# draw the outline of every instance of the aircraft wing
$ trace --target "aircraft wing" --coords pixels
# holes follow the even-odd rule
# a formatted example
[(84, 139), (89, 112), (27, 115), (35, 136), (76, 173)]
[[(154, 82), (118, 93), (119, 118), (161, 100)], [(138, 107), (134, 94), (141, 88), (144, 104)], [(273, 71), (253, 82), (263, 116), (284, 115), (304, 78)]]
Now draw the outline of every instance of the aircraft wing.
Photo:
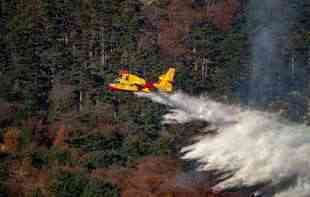
[(143, 85), (147, 82), (142, 78), (132, 74), (128, 74), (128, 83), (138, 85)]

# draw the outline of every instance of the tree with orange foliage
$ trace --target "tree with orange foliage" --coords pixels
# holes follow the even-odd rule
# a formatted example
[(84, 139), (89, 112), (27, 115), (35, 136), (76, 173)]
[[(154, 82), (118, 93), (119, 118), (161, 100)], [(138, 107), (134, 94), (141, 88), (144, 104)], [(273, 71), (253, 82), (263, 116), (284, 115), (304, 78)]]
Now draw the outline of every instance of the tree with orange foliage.
[(17, 149), (18, 151), (18, 147), (20, 144), (20, 137), (21, 131), (17, 128), (12, 127), (5, 129), (5, 130), (3, 138), (3, 144), (1, 144), (0, 149), (1, 147), (1, 151), (11, 153), (16, 153)]

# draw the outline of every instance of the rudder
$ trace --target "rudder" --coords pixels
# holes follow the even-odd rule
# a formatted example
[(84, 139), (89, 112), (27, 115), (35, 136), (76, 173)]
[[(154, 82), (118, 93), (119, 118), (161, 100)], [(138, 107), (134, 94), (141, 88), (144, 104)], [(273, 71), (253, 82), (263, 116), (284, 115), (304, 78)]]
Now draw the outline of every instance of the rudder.
[(167, 72), (159, 77), (159, 81), (164, 81), (173, 82), (174, 80), (175, 72), (175, 68), (169, 68)]
[(154, 84), (154, 86), (160, 90), (161, 91), (167, 92), (171, 92), (173, 88), (173, 86), (172, 84), (174, 80), (175, 74), (175, 68), (169, 68), (167, 72), (164, 74), (159, 76), (159, 82)]

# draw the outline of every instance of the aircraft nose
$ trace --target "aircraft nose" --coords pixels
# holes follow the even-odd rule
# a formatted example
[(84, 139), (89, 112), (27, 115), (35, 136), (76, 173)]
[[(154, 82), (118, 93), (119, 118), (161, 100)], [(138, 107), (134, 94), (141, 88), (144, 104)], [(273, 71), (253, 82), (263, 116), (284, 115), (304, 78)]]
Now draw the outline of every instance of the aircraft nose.
[(112, 91), (112, 92), (116, 90), (113, 84), (109, 84), (107, 89), (110, 91)]

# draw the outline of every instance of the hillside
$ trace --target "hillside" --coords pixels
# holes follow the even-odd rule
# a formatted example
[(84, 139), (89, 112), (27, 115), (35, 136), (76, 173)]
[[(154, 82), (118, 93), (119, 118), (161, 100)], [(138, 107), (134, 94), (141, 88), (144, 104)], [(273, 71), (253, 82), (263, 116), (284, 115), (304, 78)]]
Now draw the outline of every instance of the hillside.
[[(116, 196), (166, 197), (199, 196), (248, 196), (254, 188), (243, 188), (217, 193), (211, 189), (219, 180), (220, 175), (215, 172), (195, 172), (196, 163), (181, 160), (180, 148), (193, 142), (194, 138), (209, 124), (200, 120), (185, 124), (161, 125), (162, 117), (170, 108), (125, 92), (110, 92), (107, 87), (118, 75), (119, 70), (126, 69), (153, 82), (172, 65), (177, 71), (174, 88), (195, 96), (205, 93), (216, 100), (226, 103), (239, 103), (270, 111), (274, 111), (291, 120), (308, 124), (310, 120), (309, 106), (310, 26), (310, 4), (306, 1), (292, 1), (282, 6), (288, 9), (272, 9), (267, 17), (257, 11), (261, 8), (249, 0), (106, 0), (74, 0), (70, 1), (48, 0), (0, 0), (0, 158), (0, 197), (11, 196), (29, 197), (33, 196), (84, 196)], [(271, 29), (270, 37), (265, 33), (264, 29)], [(267, 68), (274, 68), (266, 75)], [(265, 46), (266, 39), (270, 45)]]

